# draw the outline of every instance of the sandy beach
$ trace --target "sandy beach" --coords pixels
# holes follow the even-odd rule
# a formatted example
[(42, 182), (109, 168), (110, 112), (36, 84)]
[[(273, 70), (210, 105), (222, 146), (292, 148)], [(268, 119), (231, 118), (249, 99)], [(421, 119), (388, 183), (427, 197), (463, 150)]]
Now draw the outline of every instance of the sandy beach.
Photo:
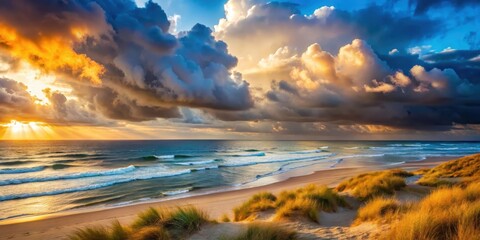
[[(343, 180), (354, 175), (379, 169), (386, 167), (375, 166), (358, 168), (350, 167), (343, 167), (339, 164), (338, 168), (325, 170), (302, 176), (291, 177), (285, 180), (262, 186), (252, 187), (244, 189), (233, 190), (167, 200), (157, 200), (153, 202), (103, 209), (99, 209), (75, 211), (71, 211), (43, 216), (18, 219), (14, 219), (0, 223), (0, 239), (63, 239), (74, 230), (83, 226), (103, 224), (108, 225), (112, 220), (117, 219), (122, 223), (128, 223), (141, 211), (149, 207), (172, 207), (189, 205), (193, 205), (207, 212), (213, 220), (224, 214), (231, 214), (232, 208), (240, 204), (254, 194), (263, 191), (268, 191), (273, 193), (277, 193), (281, 191), (300, 187), (310, 183), (324, 184), (330, 186), (334, 186)], [(415, 162), (410, 162), (392, 167), (409, 170), (423, 168), (429, 168), (450, 159), (437, 157)]]

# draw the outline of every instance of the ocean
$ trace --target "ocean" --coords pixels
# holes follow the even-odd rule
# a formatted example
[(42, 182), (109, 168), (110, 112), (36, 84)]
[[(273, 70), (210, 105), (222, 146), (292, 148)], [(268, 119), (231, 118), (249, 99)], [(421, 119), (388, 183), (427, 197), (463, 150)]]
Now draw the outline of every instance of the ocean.
[(241, 188), (253, 184), (265, 184), (279, 180), (276, 176), (280, 176), (293, 170), (304, 170), (305, 174), (326, 169), (346, 167), (360, 167), (372, 164), (383, 165), (397, 165), (410, 161), (418, 161), (430, 157), (454, 157), (477, 153), (480, 149), (480, 142), (356, 141), (236, 141), (214, 140), (154, 140), (150, 141), (0, 141), (0, 222), (8, 219), (41, 215), (81, 208), (111, 207), (130, 204), (186, 194), (194, 194), (201, 191)]

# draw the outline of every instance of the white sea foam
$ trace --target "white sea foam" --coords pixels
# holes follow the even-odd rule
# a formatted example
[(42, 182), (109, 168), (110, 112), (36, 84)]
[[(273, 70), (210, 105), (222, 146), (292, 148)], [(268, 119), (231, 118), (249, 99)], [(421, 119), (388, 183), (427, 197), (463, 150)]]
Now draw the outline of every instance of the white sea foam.
[(130, 166), (121, 168), (111, 169), (100, 171), (81, 172), (62, 175), (50, 176), (33, 177), (25, 178), (21, 178), (1, 180), (0, 182), (0, 186), (28, 183), (36, 182), (40, 182), (60, 180), (74, 179), (83, 178), (93, 177), (104, 176), (118, 175), (134, 171), (137, 168), (131, 164)]
[(5, 201), (9, 200), (35, 197), (55, 195), (61, 194), (77, 192), (86, 191), (112, 186), (118, 184), (130, 182), (138, 180), (145, 180), (157, 178), (169, 177), (179, 175), (191, 173), (190, 169), (186, 170), (182, 170), (174, 172), (164, 172), (156, 173), (148, 175), (135, 176), (130, 178), (126, 178), (109, 181), (82, 186), (56, 190), (42, 192), (30, 193), (17, 194), (7, 195), (0, 195), (0, 201)]
[(175, 155), (155, 155), (156, 158), (161, 159), (170, 159), (175, 158)]
[(404, 164), (407, 162), (404, 161), (400, 161), (402, 162), (398, 162), (387, 164), (388, 166), (392, 166)]
[(302, 157), (290, 158), (285, 158), (269, 159), (261, 161), (245, 161), (245, 159), (241, 159), (244, 161), (228, 161), (223, 164), (220, 165), (220, 167), (234, 167), (245, 166), (261, 164), (276, 163), (282, 162), (297, 161), (307, 161), (324, 159), (331, 156), (335, 155), (336, 154), (327, 154), (323, 155), (319, 155)]
[(324, 151), (320, 149), (316, 149), (314, 150), (310, 150), (298, 151), (290, 152), (290, 154), (305, 154), (320, 153)]
[(233, 157), (249, 157), (259, 156), (263, 156), (267, 155), (263, 152), (254, 152), (254, 153), (238, 154), (233, 155)]
[(448, 147), (444, 148), (433, 148), (436, 150), (457, 150), (460, 148), (456, 147)]
[(187, 189), (182, 189), (167, 191), (161, 193), (166, 196), (170, 196), (186, 193), (190, 191), (192, 189), (190, 188), (185, 188)]
[(201, 165), (211, 163), (218, 161), (218, 160), (213, 159), (213, 160), (200, 161), (184, 162), (177, 162), (173, 164), (186, 166), (193, 165)]
[(10, 174), (21, 173), (36, 172), (41, 171), (46, 167), (42, 166), (36, 166), (38, 167), (22, 168), (10, 168), (0, 169), (0, 174)]

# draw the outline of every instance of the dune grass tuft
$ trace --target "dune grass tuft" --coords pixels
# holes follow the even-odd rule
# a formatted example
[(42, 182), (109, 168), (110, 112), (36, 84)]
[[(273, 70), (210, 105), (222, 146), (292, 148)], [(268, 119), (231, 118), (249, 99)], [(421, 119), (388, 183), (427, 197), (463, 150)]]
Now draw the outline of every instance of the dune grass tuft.
[(431, 176), (424, 176), (417, 180), (417, 184), (424, 186), (435, 187), (446, 186), (450, 186), (454, 185), (454, 183), (450, 181)]
[(129, 239), (130, 234), (128, 229), (125, 228), (116, 220), (111, 223), (110, 229), (102, 226), (87, 227), (83, 229), (78, 229), (71, 235), (69, 237), (70, 240), (125, 240)]
[(318, 217), (319, 211), (332, 212), (337, 211), (338, 207), (349, 207), (345, 200), (334, 191), (326, 186), (322, 186), (311, 184), (293, 191), (285, 191), (279, 194), (276, 204), (278, 208), (275, 215), (275, 219), (280, 219), (287, 218), (299, 215), (306, 217), (315, 222), (318, 222)]
[(291, 218), (297, 215), (306, 217), (312, 221), (317, 222), (319, 221), (319, 212), (317, 203), (312, 200), (306, 199), (302, 199), (298, 198), (300, 199), (296, 199), (288, 201), (283, 205), (279, 207), (275, 214), (275, 219), (279, 220), (280, 219)]
[(108, 229), (102, 226), (95, 226), (91, 227), (87, 227), (83, 229), (78, 229), (71, 235), (69, 237), (70, 240), (106, 240), (110, 239), (110, 235)]
[(262, 192), (254, 195), (247, 201), (238, 207), (233, 209), (234, 217), (234, 221), (243, 221), (243, 220), (255, 218), (257, 212), (275, 208), (275, 201), (277, 200), (276, 196), (271, 193), (266, 192)]
[(436, 239), (440, 240), (455, 239), (472, 239), (472, 237), (479, 236), (480, 230), (480, 183), (473, 183), (465, 188), (457, 187), (445, 188), (441, 188), (433, 192), (409, 211), (404, 214), (396, 221), (392, 225), (390, 231), (383, 236), (384, 239), (401, 240), (426, 239)]
[(160, 226), (163, 219), (165, 218), (165, 214), (162, 212), (160, 212), (154, 208), (150, 207), (149, 209), (145, 211), (138, 214), (137, 219), (133, 222), (132, 227), (134, 229), (138, 229), (143, 227), (152, 226)]
[(298, 239), (296, 232), (288, 229), (282, 226), (271, 224), (262, 223), (264, 224), (255, 223), (248, 225), (246, 230), (236, 236), (225, 236), (220, 239), (223, 240), (294, 240)]
[(127, 240), (129, 236), (129, 230), (122, 226), (118, 220), (114, 220), (111, 226), (110, 233), (110, 240)]
[(241, 205), (233, 210), (234, 216), (234, 221), (253, 220), (256, 218), (258, 212), (272, 209), (276, 209), (275, 218), (278, 219), (282, 219), (297, 216), (304, 216), (318, 223), (318, 217), (319, 211), (331, 212), (335, 212), (339, 206), (342, 207), (349, 207), (346, 201), (333, 190), (325, 186), (320, 186), (315, 184), (311, 184), (304, 187), (290, 191), (284, 191), (279, 194), (278, 197), (270, 193), (265, 192), (257, 194)]
[(166, 218), (164, 226), (171, 231), (182, 233), (191, 233), (200, 229), (200, 226), (208, 221), (208, 217), (206, 213), (191, 206), (189, 207), (178, 208), (174, 211), (170, 212)]
[(358, 175), (340, 183), (336, 188), (339, 191), (343, 191), (350, 190), (353, 196), (357, 197), (361, 200), (367, 200), (379, 196), (386, 196), (393, 195), (395, 191), (404, 188), (406, 185), (404, 178), (412, 174), (402, 170), (388, 170), (386, 171), (367, 173)]
[(169, 234), (167, 230), (166, 231), (163, 227), (157, 226), (147, 226), (142, 228), (138, 231), (132, 236), (131, 240), (169, 240), (171, 239)]
[(378, 197), (370, 200), (363, 206), (358, 210), (358, 214), (353, 225), (368, 221), (373, 222), (384, 222), (388, 221), (397, 216), (402, 209), (402, 205), (396, 200), (392, 198)]
[(100, 227), (89, 227), (75, 231), (69, 238), (73, 240), (157, 240), (176, 239), (183, 238), (197, 230), (205, 223), (210, 222), (206, 213), (191, 206), (186, 207), (179, 207), (173, 210), (167, 210), (150, 208), (145, 211), (140, 213), (135, 221), (131, 224), (131, 228), (127, 228), (123, 226), (117, 221), (113, 222), (110, 228)]
[(480, 179), (480, 154), (476, 154), (467, 156), (453, 160), (447, 162), (439, 165), (429, 170), (424, 172), (422, 177), (417, 181), (418, 184), (426, 186), (430, 186), (435, 187), (449, 185), (454, 185), (456, 181), (449, 181), (448, 178), (465, 178), (469, 182), (474, 182)]
[(222, 222), (230, 222), (231, 221), (228, 215), (227, 214), (223, 214), (220, 220)]

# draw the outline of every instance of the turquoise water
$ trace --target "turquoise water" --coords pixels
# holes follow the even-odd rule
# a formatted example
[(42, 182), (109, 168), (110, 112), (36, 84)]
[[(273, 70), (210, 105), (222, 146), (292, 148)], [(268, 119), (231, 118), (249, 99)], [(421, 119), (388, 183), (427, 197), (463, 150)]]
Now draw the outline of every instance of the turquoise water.
[(311, 171), (326, 169), (376, 164), (395, 165), (410, 161), (418, 161), (430, 156), (460, 156), (480, 151), (480, 142), (408, 142), (330, 141), (178, 141), (0, 141), (0, 220), (25, 216), (39, 215), (83, 207), (112, 206), (127, 204), (197, 191), (201, 189), (210, 189), (231, 186), (241, 187), (246, 184), (258, 182), (266, 178), (288, 172), (294, 169), (307, 169)]

